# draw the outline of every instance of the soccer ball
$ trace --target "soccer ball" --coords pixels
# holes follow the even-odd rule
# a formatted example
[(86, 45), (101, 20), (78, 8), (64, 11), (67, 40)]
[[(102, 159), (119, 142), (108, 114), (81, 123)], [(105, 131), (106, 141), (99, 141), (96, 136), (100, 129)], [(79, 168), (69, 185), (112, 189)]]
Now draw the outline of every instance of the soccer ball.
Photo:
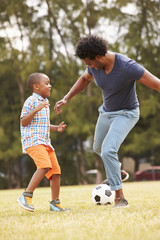
[(114, 202), (115, 198), (115, 191), (111, 191), (110, 186), (109, 186), (106, 184), (101, 184), (97, 186), (93, 189), (92, 194), (92, 199), (93, 203), (97, 205), (101, 205), (110, 204)]

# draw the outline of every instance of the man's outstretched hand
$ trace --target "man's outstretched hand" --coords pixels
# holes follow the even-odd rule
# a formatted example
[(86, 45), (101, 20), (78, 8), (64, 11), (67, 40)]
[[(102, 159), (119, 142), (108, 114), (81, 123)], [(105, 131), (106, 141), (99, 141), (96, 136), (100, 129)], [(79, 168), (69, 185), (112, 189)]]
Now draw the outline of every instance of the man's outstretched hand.
[(59, 114), (63, 111), (59, 109), (61, 108), (59, 107), (65, 106), (67, 104), (67, 100), (63, 99), (59, 101), (55, 104), (54, 111), (58, 114)]

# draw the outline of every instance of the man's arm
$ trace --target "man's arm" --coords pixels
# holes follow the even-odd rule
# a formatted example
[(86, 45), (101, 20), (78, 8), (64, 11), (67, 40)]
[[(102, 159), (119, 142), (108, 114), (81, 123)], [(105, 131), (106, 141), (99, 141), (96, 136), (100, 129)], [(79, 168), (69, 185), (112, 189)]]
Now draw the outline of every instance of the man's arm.
[(78, 94), (85, 89), (86, 89), (89, 84), (93, 79), (93, 76), (90, 74), (89, 74), (87, 70), (84, 73), (76, 82), (67, 94), (67, 95), (64, 96), (64, 98), (56, 103), (54, 109), (57, 114), (61, 113), (63, 111), (59, 109), (61, 108), (59, 107), (66, 105), (69, 100), (73, 97)]
[(143, 75), (139, 81), (139, 82), (148, 87), (156, 90), (159, 92), (160, 92), (160, 79), (159, 79), (148, 71), (146, 69)]

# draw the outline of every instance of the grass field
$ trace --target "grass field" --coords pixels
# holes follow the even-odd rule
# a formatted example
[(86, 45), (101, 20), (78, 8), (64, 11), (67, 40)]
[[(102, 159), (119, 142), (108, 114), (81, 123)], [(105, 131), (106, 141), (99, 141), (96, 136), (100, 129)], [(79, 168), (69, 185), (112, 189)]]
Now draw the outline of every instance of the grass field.
[(61, 187), (61, 202), (64, 207), (70, 207), (72, 211), (70, 212), (62, 212), (58, 213), (54, 212), (49, 212), (50, 188), (37, 188), (34, 194), (33, 204), (36, 209), (34, 213), (31, 213), (22, 209), (16, 202), (16, 200), (23, 190), (0, 190), (0, 240), (50, 240), (61, 240), (160, 240), (160, 182), (137, 182), (135, 183), (124, 183), (123, 185), (125, 194), (131, 207), (123, 209), (112, 209), (112, 205), (102, 206), (96, 206), (92, 203), (91, 194), (94, 185)]

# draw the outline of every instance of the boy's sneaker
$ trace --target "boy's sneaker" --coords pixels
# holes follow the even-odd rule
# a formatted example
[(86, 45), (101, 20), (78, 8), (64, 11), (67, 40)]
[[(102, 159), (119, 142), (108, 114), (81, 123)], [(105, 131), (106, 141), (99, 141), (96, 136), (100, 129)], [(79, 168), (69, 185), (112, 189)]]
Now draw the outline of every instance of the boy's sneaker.
[(33, 193), (27, 192), (23, 192), (21, 196), (17, 199), (17, 201), (22, 208), (29, 211), (34, 212), (34, 208), (32, 204), (32, 201)]
[[(122, 182), (126, 181), (127, 179), (128, 181), (129, 175), (125, 170), (121, 170), (121, 176)], [(109, 185), (108, 179), (107, 179), (103, 181), (102, 184), (106, 184)]]
[(129, 207), (128, 201), (126, 199), (122, 198), (121, 197), (120, 201), (116, 202), (115, 200), (115, 206), (114, 204), (113, 208), (119, 208), (123, 207), (124, 208)]
[(68, 208), (63, 208), (60, 204), (60, 200), (58, 199), (56, 200), (52, 200), (50, 203), (50, 211), (54, 211), (58, 212), (63, 211), (70, 211), (70, 209)]

